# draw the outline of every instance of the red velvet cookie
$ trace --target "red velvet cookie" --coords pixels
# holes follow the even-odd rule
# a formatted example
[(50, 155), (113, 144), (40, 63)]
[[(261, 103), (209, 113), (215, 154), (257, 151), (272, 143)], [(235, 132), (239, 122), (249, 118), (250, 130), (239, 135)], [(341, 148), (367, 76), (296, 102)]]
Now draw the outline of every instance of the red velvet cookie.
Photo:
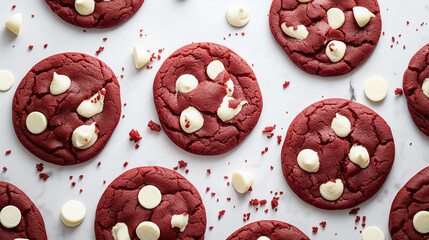
[[(0, 210), (2, 210), (7, 206), (12, 206), (17, 208), (21, 214), (21, 219), (19, 223), (16, 227), (11, 228), (7, 228), (0, 224), (0, 239), (5, 240), (13, 240), (17, 238), (32, 239), (42, 240), (46, 240), (47, 238), (44, 221), (41, 214), (33, 202), (29, 199), (27, 195), (15, 186), (9, 183), (0, 181)], [(0, 211), (0, 216), (2, 213)]]
[(297, 228), (289, 224), (280, 221), (268, 220), (262, 220), (264, 221), (259, 221), (248, 224), (239, 229), (229, 236), (226, 240), (257, 240), (261, 237), (266, 237), (271, 240), (283, 240), (287, 239), (296, 240), (309, 240), (309, 238)]
[[(190, 182), (177, 172), (161, 167), (138, 167), (130, 170), (124, 173), (117, 178), (107, 187), (98, 204), (96, 212), (95, 227), (96, 240), (113, 240), (112, 229), (118, 230), (120, 225), (127, 226), (122, 231), (129, 234), (131, 239), (138, 240), (138, 229), (141, 223), (149, 221), (153, 225), (157, 226), (160, 235), (159, 239), (167, 240), (180, 239), (204, 239), (204, 235), (206, 227), (206, 218), (205, 209), (200, 196), (198, 192)], [(159, 190), (158, 201), (154, 204), (148, 204), (155, 202), (150, 200), (150, 190), (143, 194), (145, 188), (150, 188)], [(186, 224), (182, 224), (180, 229), (177, 225), (173, 227), (173, 216), (187, 216)], [(145, 200), (139, 199), (140, 194)]]
[(394, 160), (395, 150), (393, 137), (389, 126), (379, 115), (367, 107), (351, 101), (342, 99), (327, 99), (311, 105), (298, 114), (289, 127), (282, 150), (281, 156), (283, 173), (289, 186), (302, 200), (316, 207), (324, 209), (343, 209), (353, 207), (365, 201), (371, 197), (380, 189), (391, 169)]
[[(408, 68), (405, 72), (403, 79), (403, 88), (408, 104), (408, 108), (412, 118), (417, 127), (421, 130), (420, 131), (429, 136), (429, 67), (428, 68), (429, 61), (428, 57), (429, 53), (429, 44), (427, 44), (416, 53), (411, 60), (409, 64)], [(428, 79), (427, 81), (424, 80)]]
[(93, 13), (88, 15), (82, 15), (78, 13), (75, 7), (75, 0), (45, 0), (52, 10), (55, 13), (65, 21), (76, 26), (88, 28), (109, 28), (118, 25), (132, 16), (139, 10), (144, 1), (145, 0), (112, 0), (108, 1), (100, 0), (95, 0), (95, 7)]
[(215, 155), (224, 153), (229, 151), (239, 144), (251, 131), (258, 121), (262, 108), (262, 96), (255, 75), (247, 63), (233, 51), (221, 45), (210, 43), (195, 43), (182, 47), (166, 59), (155, 77), (153, 88), (155, 106), (161, 123), (165, 132), (174, 143), (188, 152), (204, 155)]
[[(308, 1), (290, 0), (273, 0), (269, 16), (269, 20), (271, 31), (278, 43), (296, 65), (300, 68), (308, 73), (321, 76), (336, 76), (343, 75), (353, 70), (365, 61), (369, 56), (377, 44), (381, 33), (381, 19), (379, 7), (376, 0), (312, 0)], [(328, 52), (332, 53), (336, 55), (333, 60), (328, 56)]]
[(429, 191), (429, 167), (426, 167), (414, 176), (400, 189), (392, 203), (389, 220), (389, 229), (392, 240), (399, 240), (408, 239), (412, 240), (425, 239), (429, 239), (429, 233), (424, 234), (417, 231), (413, 224), (413, 218), (421, 211), (429, 211), (429, 201), (428, 197)]
[(104, 148), (111, 136), (119, 120), (121, 111), (120, 88), (114, 73), (105, 63), (91, 56), (79, 53), (63, 53), (46, 58), (34, 66), (23, 79), (17, 89), (13, 99), (12, 108), (12, 119), (16, 135), (25, 148), (41, 159), (58, 165), (70, 165), (84, 162), (94, 157)]

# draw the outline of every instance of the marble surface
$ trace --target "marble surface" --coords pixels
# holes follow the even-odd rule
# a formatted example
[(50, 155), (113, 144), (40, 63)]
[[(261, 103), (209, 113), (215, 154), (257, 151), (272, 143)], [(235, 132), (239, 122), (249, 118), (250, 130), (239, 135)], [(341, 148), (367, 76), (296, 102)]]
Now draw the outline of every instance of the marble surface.
[[(366, 224), (379, 226), (390, 240), (388, 229), (388, 216), (391, 203), (398, 190), (417, 172), (428, 165), (429, 139), (415, 128), (407, 109), (405, 96), (394, 96), (394, 89), (402, 86), (402, 76), (413, 54), (429, 41), (428, 25), (419, 26), (428, 21), (429, 4), (426, 0), (404, 1), (380, 0), (384, 35), (370, 58), (360, 67), (348, 75), (331, 78), (322, 78), (307, 74), (294, 66), (275, 41), (270, 32), (268, 23), (269, 1), (248, 0), (252, 13), (252, 19), (246, 27), (239, 29), (229, 26), (225, 19), (225, 8), (232, 1), (206, 0), (147, 0), (137, 14), (120, 26), (104, 30), (82, 29), (66, 23), (56, 16), (42, 0), (2, 0), (0, 4), (0, 22), (4, 22), (12, 13), (23, 12), (24, 22), (19, 36), (15, 37), (6, 29), (0, 30), (0, 69), (8, 69), (15, 75), (15, 84), (9, 92), (0, 92), (0, 133), (0, 167), (8, 167), (7, 172), (0, 172), (0, 180), (11, 182), (27, 193), (40, 210), (44, 218), (49, 239), (94, 239), (93, 225), (97, 203), (107, 184), (124, 171), (138, 166), (159, 165), (172, 169), (180, 159), (188, 162), (189, 173), (179, 170), (200, 192), (207, 210), (207, 224), (206, 239), (224, 239), (237, 229), (244, 225), (243, 214), (251, 212), (249, 222), (265, 219), (281, 220), (296, 226), (313, 239), (360, 239), (361, 224), (356, 225), (348, 210), (332, 211), (320, 210), (303, 202), (293, 194), (283, 177), (280, 165), (280, 147), (275, 138), (269, 140), (260, 132), (264, 127), (278, 124), (274, 134), (284, 136), (291, 121), (303, 109), (312, 103), (321, 99), (335, 97), (351, 99), (368, 106), (381, 115), (391, 126), (396, 145), (396, 159), (390, 174), (380, 191), (371, 199), (360, 205), (359, 216), (367, 216)], [(44, 58), (57, 53), (75, 51), (92, 54), (101, 46), (105, 47), (98, 57), (109, 65), (117, 75), (125, 75), (120, 81), (122, 101), (128, 105), (122, 109), (124, 115), (106, 148), (94, 159), (76, 166), (61, 167), (44, 162), (45, 172), (51, 177), (46, 181), (40, 180), (34, 166), (42, 161), (30, 154), (19, 142), (14, 133), (11, 120), (11, 104), (13, 95), (20, 81), (31, 67)], [(149, 120), (158, 121), (152, 98), (152, 81), (163, 60), (176, 49), (190, 42), (208, 41), (223, 44), (235, 51), (251, 64), (259, 82), (264, 100), (264, 109), (255, 130), (235, 150), (220, 156), (199, 156), (190, 154), (175, 146), (163, 132), (158, 133), (152, 132), (146, 126)], [(153, 44), (158, 48), (165, 48), (161, 60), (152, 63), (153, 69), (136, 70), (133, 63), (132, 45), (140, 41)], [(77, 199), (85, 203), (88, 213), (82, 225), (76, 228), (65, 227), (60, 220), (60, 211), (62, 204), (71, 199)], [(365, 80), (374, 76), (383, 77), (389, 84), (389, 94), (383, 102), (375, 104), (367, 100), (362, 92)], [(242, 169), (254, 174), (253, 192), (242, 195), (237, 194), (224, 178), (237, 169)], [(283, 191), (277, 212), (272, 211), (269, 204), (257, 211), (247, 203), (252, 198), (271, 200), (273, 196), (269, 191)], [(133, 128), (139, 130), (143, 137), (138, 150), (134, 149), (134, 144), (128, 140), (128, 132)], [(322, 221), (327, 221), (326, 227), (313, 236), (311, 229)], [(392, 35), (400, 42), (391, 49)], [(206, 186), (216, 193), (215, 198), (205, 191)], [(218, 213), (222, 210), (227, 210), (222, 219), (218, 221)], [(283, 81), (291, 81), (290, 87), (283, 89)], [(76, 186), (72, 187), (68, 176), (73, 176)], [(2, 152), (10, 149), (12, 153), (6, 157)], [(266, 154), (260, 155), (265, 146), (269, 148)], [(33, 45), (34, 49), (29, 52), (28, 45)], [(206, 169), (211, 169), (211, 175), (206, 174)], [(84, 175), (83, 180), (78, 180), (78, 175)], [(138, 37), (141, 29), (144, 37)], [(125, 160), (130, 164), (123, 168)], [(16, 5), (16, 9), (12, 11), (12, 5)], [(212, 231), (207, 226), (214, 226)], [(233, 198), (229, 203), (227, 197)]]

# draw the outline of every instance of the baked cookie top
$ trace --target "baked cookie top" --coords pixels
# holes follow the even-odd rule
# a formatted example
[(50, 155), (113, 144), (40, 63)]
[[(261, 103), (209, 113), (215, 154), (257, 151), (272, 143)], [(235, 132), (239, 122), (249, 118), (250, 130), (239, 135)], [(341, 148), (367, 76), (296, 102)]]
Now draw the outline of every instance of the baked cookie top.
[(264, 221), (259, 221), (248, 224), (239, 229), (229, 236), (226, 240), (282, 240), (286, 239), (301, 240), (309, 240), (309, 238), (297, 228), (289, 224), (280, 221), (268, 220), (262, 220)]

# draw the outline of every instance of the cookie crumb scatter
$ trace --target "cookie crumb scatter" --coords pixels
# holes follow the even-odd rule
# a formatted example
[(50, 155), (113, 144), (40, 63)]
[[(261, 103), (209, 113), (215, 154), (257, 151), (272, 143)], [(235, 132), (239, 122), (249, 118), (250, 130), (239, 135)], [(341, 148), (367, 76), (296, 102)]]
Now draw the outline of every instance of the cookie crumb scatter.
[(31, 18), (34, 18), (36, 16), (33, 14), (32, 13)]
[(278, 207), (279, 203), (278, 204), (279, 197), (273, 197), (273, 199), (271, 201), (271, 206), (273, 210), (275, 208)]
[(225, 210), (220, 210), (222, 211), (219, 211), (218, 219), (220, 220), (223, 215), (225, 214)]
[(207, 169), (207, 174), (211, 174), (211, 169)]
[(7, 150), (5, 153), (5, 155), (10, 155), (11, 154), (11, 150)]
[(206, 192), (209, 192), (210, 191), (210, 187), (206, 187)]
[(69, 180), (72, 180), (73, 176), (69, 176)]
[(312, 227), (312, 233), (314, 234), (318, 232), (318, 227)]
[(106, 184), (106, 182), (107, 181), (103, 180), (103, 184)]
[(211, 196), (215, 196), (217, 194), (213, 192), (212, 191)]
[(100, 160), (97, 164), (97, 166), (100, 166), (101, 164)]
[(268, 150), (268, 147), (264, 147), (266, 148), (262, 151), (261, 150), (261, 155), (265, 154)]
[(44, 44), (43, 48), (44, 46), (45, 50), (48, 46), (48, 44)]
[(213, 226), (209, 226), (209, 230), (212, 230), (214, 227)]
[(323, 228), (327, 227), (326, 226), (326, 222), (324, 221), (320, 222), (319, 225)]
[(177, 171), (178, 170), (178, 166), (174, 166), (176, 167), (173, 167), (173, 170)]
[(123, 167), (127, 167), (128, 163), (129, 162), (124, 162)]
[(352, 209), (349, 213), (349, 215), (356, 215), (360, 209), (361, 208), (356, 208)]
[(98, 50), (95, 52), (96, 56), (98, 56), (104, 49), (104, 47), (100, 46)]
[(135, 147), (135, 149), (139, 149), (140, 145), (138, 144), (136, 144)]
[(185, 172), (186, 174), (189, 173), (189, 169), (186, 169)]
[(270, 166), (270, 169), (273, 170), (275, 168), (272, 166)]
[(130, 139), (130, 141), (132, 141), (136, 143), (142, 139), (142, 138), (137, 130), (132, 129), (129, 133)]
[(403, 90), (400, 88), (396, 88), (394, 92), (396, 96), (397, 95), (402, 95), (403, 94)]
[(285, 81), (283, 84), (283, 88), (285, 88), (289, 86), (290, 84), (290, 82), (289, 81)]
[(265, 130), (262, 130), (262, 133), (271, 133), (274, 129), (275, 131), (276, 125), (275, 123), (273, 126), (268, 126), (263, 129)]
[(44, 181), (46, 181), (49, 177), (49, 175), (45, 173), (41, 173), (38, 175), (40, 176), (38, 177)]
[(103, 38), (103, 41), (107, 41), (108, 38), (104, 37), (106, 38)]
[(82, 174), (81, 176), (80, 174), (79, 179), (82, 180), (84, 176)]
[(37, 172), (42, 172), (44, 170), (44, 166), (43, 163), (39, 163), (41, 164), (36, 164), (36, 168)]
[(13, 5), (12, 8), (13, 11), (16, 7), (16, 5)]
[(188, 166), (186, 165), (188, 165), (185, 161), (182, 160), (178, 161), (179, 167), (180, 168), (184, 168)]
[(160, 132), (161, 130), (161, 129), (160, 125), (156, 123), (151, 120), (150, 120), (148, 124), (148, 126), (150, 129), (151, 130), (156, 132)]
[(280, 144), (281, 144), (282, 138), (281, 134), (280, 136), (279, 134), (277, 137), (277, 143)]
[(30, 50), (31, 50), (35, 47), (33, 45), (29, 45), (28, 48)]
[(361, 216), (356, 216), (355, 221), (355, 223), (359, 222), (361, 218), (359, 217)]
[(3, 171), (6, 172), (7, 171), (7, 167), (3, 167)]
[(82, 193), (83, 191), (81, 188), (79, 192)]

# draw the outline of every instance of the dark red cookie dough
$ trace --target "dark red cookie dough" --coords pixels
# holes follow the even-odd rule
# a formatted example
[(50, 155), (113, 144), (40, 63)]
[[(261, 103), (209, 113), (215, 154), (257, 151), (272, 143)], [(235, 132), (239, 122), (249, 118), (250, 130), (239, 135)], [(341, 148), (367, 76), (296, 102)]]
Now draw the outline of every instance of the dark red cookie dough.
[(427, 44), (416, 53), (411, 60), (409, 64), (408, 68), (405, 72), (403, 79), (403, 88), (408, 104), (408, 108), (412, 118), (417, 127), (421, 130), (420, 131), (429, 136), (429, 99), (422, 90), (422, 85), (424, 80), (429, 77), (429, 66), (428, 68), (429, 60), (428, 58), (429, 54), (429, 44)]
[[(63, 53), (46, 58), (35, 65), (22, 80), (15, 93), (12, 105), (12, 119), (16, 135), (25, 148), (41, 159), (58, 165), (70, 165), (84, 162), (94, 157), (104, 148), (111, 136), (119, 120), (121, 111), (120, 88), (114, 73), (105, 63), (89, 55), (78, 53)], [(97, 141), (89, 148), (81, 150), (74, 147), (71, 139), (74, 129), (82, 125), (89, 125), (96, 121), (96, 126), (99, 131)], [(76, 110), (82, 101), (86, 100), (103, 88), (106, 89), (103, 111), (89, 119), (79, 115)], [(29, 132), (26, 126), (26, 117), (33, 111), (41, 112), (46, 116), (48, 123), (46, 130), (40, 134), (36, 135)], [(54, 72), (68, 76), (71, 80), (71, 85), (65, 93), (55, 96), (50, 93), (50, 86)]]
[(144, 1), (145, 0), (113, 0), (109, 1), (99, 0), (95, 0), (95, 8), (92, 14), (85, 16), (79, 14), (75, 9), (75, 0), (45, 0), (52, 10), (55, 13), (65, 21), (76, 26), (88, 28), (106, 28), (116, 26), (134, 15), (140, 8)]
[[(131, 239), (138, 240), (135, 230), (140, 223), (144, 221), (152, 221), (160, 228), (160, 239), (166, 240), (181, 239), (204, 239), (204, 235), (206, 227), (206, 218), (205, 209), (200, 196), (198, 192), (190, 182), (177, 172), (164, 168), (163, 167), (142, 167), (132, 169), (124, 173), (117, 178), (107, 187), (98, 204), (96, 212), (95, 227), (96, 240), (113, 240), (111, 229), (119, 222), (127, 224)], [(161, 191), (162, 199), (160, 204), (152, 210), (142, 207), (138, 200), (138, 196), (140, 189), (147, 185), (152, 185), (156, 187)], [(189, 213), (189, 221), (184, 231), (180, 232), (178, 228), (172, 228), (171, 223), (171, 217), (176, 214), (182, 214)]]
[[(262, 97), (255, 74), (247, 63), (233, 51), (221, 45), (210, 43), (195, 43), (180, 48), (167, 58), (156, 75), (153, 86), (154, 99), (155, 105), (160, 121), (165, 133), (176, 145), (189, 152), (204, 155), (215, 155), (227, 152), (237, 146), (254, 128), (260, 116), (262, 108)], [(230, 77), (235, 85), (233, 97), (237, 100), (229, 104), (236, 105), (244, 99), (249, 103), (243, 106), (241, 111), (231, 120), (224, 122), (218, 117), (216, 112), (222, 101), (226, 91), (224, 84)], [(200, 130), (189, 134), (182, 130), (179, 121), (181, 112), (190, 106), (197, 108), (204, 115), (204, 125)], [(184, 74), (192, 74), (198, 79), (199, 83), (197, 88), (186, 94), (176, 91), (175, 85), (177, 78)], [(215, 80), (211, 80), (206, 73), (207, 66), (214, 60), (219, 60), (224, 64), (226, 72), (222, 72)]]
[(427, 196), (429, 195), (429, 167), (426, 167), (414, 176), (400, 189), (392, 203), (389, 220), (389, 229), (392, 240), (402, 240), (406, 239), (408, 240), (429, 239), (429, 234), (422, 234), (416, 231), (413, 226), (413, 216), (420, 211), (429, 211), (429, 200)]
[(294, 240), (309, 240), (309, 238), (297, 228), (289, 224), (280, 221), (268, 220), (262, 220), (264, 221), (259, 221), (248, 224), (239, 229), (229, 236), (226, 240), (257, 240), (258, 238), (263, 236), (267, 237), (271, 240), (283, 240), (287, 239)]
[(0, 239), (5, 240), (13, 240), (16, 238), (34, 239), (41, 240), (46, 240), (47, 238), (44, 221), (41, 214), (33, 202), (29, 199), (27, 195), (15, 186), (9, 183), (0, 181), (0, 210), (9, 205), (13, 205), (19, 209), (22, 215), (21, 221), (17, 227), (13, 228), (5, 228), (0, 223)]
[[(336, 76), (343, 75), (353, 70), (365, 61), (369, 56), (377, 44), (381, 33), (381, 17), (377, 0), (345, 0), (341, 1), (327, 0), (313, 0), (308, 3), (301, 3), (296, 0), (273, 0), (269, 16), (270, 29), (277, 42), (297, 66), (308, 73), (321, 76)], [(347, 47), (346, 52), (343, 59), (336, 63), (331, 62), (325, 53), (327, 43), (332, 40), (338, 40), (344, 42)], [(326, 11), (334, 7), (341, 9), (345, 15), (345, 21), (343, 26), (336, 30), (331, 28), (328, 23)], [(305, 25), (309, 33), (307, 37), (303, 40), (296, 39), (288, 36), (282, 30), (280, 25), (285, 22), (289, 26)], [(359, 6), (365, 7), (375, 15), (366, 26), (360, 28), (354, 17), (352, 7)]]
[[(283, 172), (288, 184), (297, 195), (304, 201), (316, 207), (324, 209), (342, 209), (354, 207), (370, 198), (380, 189), (391, 169), (394, 160), (395, 150), (393, 137), (389, 126), (379, 115), (367, 107), (351, 101), (342, 99), (327, 99), (311, 105), (298, 114), (291, 124), (287, 132), (281, 155)], [(317, 152), (320, 164), (319, 170), (314, 173), (307, 172), (300, 168), (297, 162), (297, 156), (302, 149), (311, 149)], [(327, 201), (321, 195), (319, 189), (320, 185), (329, 181), (341, 179), (344, 185), (343, 195), (337, 201)], [(370, 163), (368, 167), (364, 169), (349, 160), (348, 155), (350, 148), (355, 144), (363, 146), (369, 151)], [(339, 138), (331, 128), (331, 123), (337, 112), (351, 121), (351, 132), (346, 138)]]

